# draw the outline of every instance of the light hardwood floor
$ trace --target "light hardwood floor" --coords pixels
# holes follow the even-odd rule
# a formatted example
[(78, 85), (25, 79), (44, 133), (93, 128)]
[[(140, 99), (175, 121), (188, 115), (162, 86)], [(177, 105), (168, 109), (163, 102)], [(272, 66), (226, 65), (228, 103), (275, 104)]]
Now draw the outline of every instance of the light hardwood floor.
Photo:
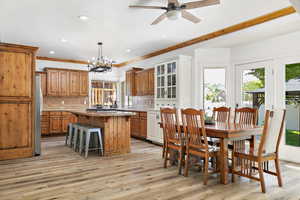
[(62, 137), (53, 138), (43, 139), (42, 147), (43, 155), (39, 157), (0, 162), (0, 200), (36, 200), (40, 199), (45, 200), (112, 200), (144, 200), (149, 199), (164, 200), (169, 199), (176, 200), (180, 199), (191, 200), (209, 199), (213, 200), (224, 199), (247, 199), (251, 200), (268, 199), (300, 199), (300, 165), (284, 162), (281, 163), (284, 183), (284, 187), (279, 189), (275, 178), (266, 175), (267, 185), (267, 194), (261, 193), (259, 183), (242, 178), (237, 178), (237, 183), (225, 185), (219, 184), (219, 178), (216, 174), (209, 177), (208, 185), (204, 187), (201, 173), (192, 170), (189, 177), (177, 176), (177, 167), (163, 168), (163, 161), (161, 157), (161, 147), (156, 146), (142, 141), (132, 140), (132, 153), (126, 155), (110, 157), (101, 157), (91, 154), (87, 160), (80, 156), (69, 148), (64, 146), (64, 142)]

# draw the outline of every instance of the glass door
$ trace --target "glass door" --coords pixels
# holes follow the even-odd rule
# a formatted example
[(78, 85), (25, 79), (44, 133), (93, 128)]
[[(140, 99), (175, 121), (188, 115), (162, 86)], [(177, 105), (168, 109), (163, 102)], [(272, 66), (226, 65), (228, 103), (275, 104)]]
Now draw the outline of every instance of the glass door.
[(237, 67), (236, 74), (236, 107), (249, 107), (258, 109), (258, 124), (262, 126), (264, 119), (264, 114), (266, 106), (266, 77), (268, 73), (266, 73), (266, 66), (262, 64), (263, 65), (257, 64), (250, 64), (248, 65), (242, 65)]
[(300, 63), (295, 63), (297, 64), (289, 64), (285, 66), (285, 93), (286, 115), (286, 134), (285, 141), (286, 145), (300, 147)]

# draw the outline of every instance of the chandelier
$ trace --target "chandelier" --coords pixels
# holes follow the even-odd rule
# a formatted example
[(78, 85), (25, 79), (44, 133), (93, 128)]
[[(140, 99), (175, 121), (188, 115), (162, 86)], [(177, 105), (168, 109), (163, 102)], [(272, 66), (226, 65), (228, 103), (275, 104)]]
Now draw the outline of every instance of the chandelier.
[(108, 72), (112, 71), (113, 64), (115, 63), (115, 62), (111, 60), (104, 57), (103, 58), (102, 51), (102, 47), (103, 43), (102, 42), (98, 42), (98, 57), (97, 59), (93, 58), (91, 63), (89, 59), (88, 62), (88, 66), (87, 66), (90, 72), (98, 72), (100, 73), (104, 72)]

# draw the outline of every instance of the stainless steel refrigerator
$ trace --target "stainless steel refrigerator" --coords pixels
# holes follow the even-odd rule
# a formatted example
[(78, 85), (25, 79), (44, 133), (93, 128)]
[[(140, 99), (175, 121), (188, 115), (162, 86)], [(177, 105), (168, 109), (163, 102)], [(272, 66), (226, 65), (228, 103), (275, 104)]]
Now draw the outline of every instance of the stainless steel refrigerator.
[(35, 155), (37, 156), (41, 155), (41, 128), (40, 126), (43, 102), (43, 97), (41, 89), (41, 79), (40, 75), (37, 74), (35, 78), (35, 117)]

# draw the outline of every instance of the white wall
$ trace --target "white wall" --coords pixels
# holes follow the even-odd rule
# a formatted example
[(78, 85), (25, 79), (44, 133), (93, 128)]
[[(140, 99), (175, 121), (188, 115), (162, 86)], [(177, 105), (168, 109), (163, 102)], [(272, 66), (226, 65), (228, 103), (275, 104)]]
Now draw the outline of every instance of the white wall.
[[(238, 46), (231, 49), (231, 54), (232, 66), (233, 68), (238, 65), (248, 63), (255, 63), (259, 62), (264, 61), (268, 62), (271, 68), (274, 72), (273, 76), (270, 81), (272, 86), (271, 91), (273, 91), (268, 100), (276, 107), (281, 108), (285, 108), (285, 65), (293, 63), (300, 63), (300, 31), (297, 32), (295, 32), (261, 41), (242, 46)], [(280, 149), (280, 155), (281, 159), (287, 160), (300, 163), (300, 147), (296, 147), (290, 146), (285, 145), (285, 133), (284, 135)]]

